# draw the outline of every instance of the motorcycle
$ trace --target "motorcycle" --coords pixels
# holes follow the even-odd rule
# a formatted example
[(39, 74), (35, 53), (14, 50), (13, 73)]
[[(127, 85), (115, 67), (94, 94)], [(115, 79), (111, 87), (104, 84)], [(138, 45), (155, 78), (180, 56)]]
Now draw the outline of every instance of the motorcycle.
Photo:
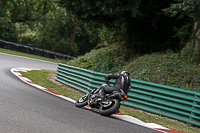
[[(86, 94), (81, 97), (75, 102), (75, 106), (80, 108), (85, 106), (88, 105), (92, 108), (94, 108), (98, 109), (99, 113), (104, 116), (109, 116), (113, 114), (117, 113), (120, 107), (120, 102), (127, 99), (128, 97), (123, 91), (121, 88), (119, 93), (119, 91), (114, 91), (110, 94), (105, 94), (104, 98), (102, 99), (99, 95), (99, 94), (101, 87), (93, 89), (90, 93)], [(106, 79), (106, 84), (110, 85), (109, 80)]]

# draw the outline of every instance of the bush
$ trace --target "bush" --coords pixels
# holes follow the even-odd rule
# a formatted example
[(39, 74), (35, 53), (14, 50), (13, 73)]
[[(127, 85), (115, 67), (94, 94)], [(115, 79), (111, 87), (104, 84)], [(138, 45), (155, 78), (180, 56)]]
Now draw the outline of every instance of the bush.
[(163, 53), (156, 53), (144, 55), (137, 58), (133, 57), (131, 62), (124, 62), (125, 55), (122, 55), (122, 53), (118, 47), (109, 46), (111, 47), (102, 48), (97, 50), (94, 50), (87, 54), (69, 62), (67, 64), (88, 69), (99, 72), (108, 73), (116, 73), (122, 70), (126, 70), (130, 72), (130, 76), (131, 78), (160, 84), (180, 88), (200, 92), (200, 65), (184, 61), (179, 58), (179, 55), (170, 51)]
[(107, 73), (111, 73), (116, 72), (123, 68), (127, 63), (125, 62), (121, 53), (118, 49), (120, 48), (115, 46), (110, 46), (108, 47), (102, 48), (97, 50), (93, 50), (89, 53), (85, 54), (85, 55), (80, 57), (77, 59), (72, 60), (66, 63), (66, 64), (75, 66), (83, 68), (88, 69), (99, 72)]
[(126, 67), (131, 73), (131, 78), (137, 79), (139, 80), (143, 80), (160, 84), (179, 88), (196, 91), (200, 92), (200, 66), (197, 64), (190, 63), (185, 61), (183, 61), (179, 58), (178, 54), (172, 52), (168, 52), (166, 53), (156, 53), (143, 56), (138, 58), (131, 63)]

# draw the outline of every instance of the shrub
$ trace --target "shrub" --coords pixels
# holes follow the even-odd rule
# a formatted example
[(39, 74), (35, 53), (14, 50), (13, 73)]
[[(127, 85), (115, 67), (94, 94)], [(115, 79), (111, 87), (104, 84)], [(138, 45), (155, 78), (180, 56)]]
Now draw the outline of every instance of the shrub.
[(178, 54), (172, 52), (169, 52), (165, 53), (156, 53), (143, 56), (138, 58), (131, 63), (126, 67), (131, 73), (131, 78), (148, 81), (148, 82), (152, 82), (169, 86), (171, 86), (184, 89), (196, 91), (200, 92), (200, 66), (197, 64), (190, 63), (185, 61), (183, 61), (179, 58)]
[(118, 51), (119, 48), (115, 46), (108, 46), (110, 47), (101, 48), (97, 50), (93, 50), (89, 53), (85, 54), (85, 55), (80, 57), (77, 59), (72, 60), (66, 63), (69, 65), (71, 65), (83, 68), (88, 69), (99, 72), (108, 73), (116, 72), (123, 68), (127, 63), (125, 62), (121, 53), (121, 52)]
[(180, 88), (200, 92), (200, 65), (184, 61), (179, 58), (179, 55), (170, 51), (163, 53), (154, 53), (141, 56), (137, 58), (133, 57), (131, 62), (124, 61), (125, 56), (122, 53), (118, 47), (111, 46), (95, 50), (94, 50), (89, 53), (74, 60), (67, 62), (67, 64), (88, 69), (99, 72), (108, 73), (116, 73), (122, 70), (126, 70), (130, 72), (130, 76), (131, 78), (160, 84)]

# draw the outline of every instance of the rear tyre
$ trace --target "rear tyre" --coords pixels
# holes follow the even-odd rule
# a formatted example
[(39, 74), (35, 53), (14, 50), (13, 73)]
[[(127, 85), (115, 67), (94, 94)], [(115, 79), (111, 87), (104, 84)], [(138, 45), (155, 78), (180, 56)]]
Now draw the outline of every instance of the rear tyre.
[(80, 108), (86, 106), (88, 104), (88, 100), (87, 102), (88, 98), (87, 94), (81, 97), (75, 102), (75, 106)]
[(99, 109), (99, 113), (104, 116), (108, 116), (113, 114), (117, 112), (119, 110), (120, 106), (120, 101), (116, 99), (111, 99), (109, 103), (105, 105), (102, 105)]

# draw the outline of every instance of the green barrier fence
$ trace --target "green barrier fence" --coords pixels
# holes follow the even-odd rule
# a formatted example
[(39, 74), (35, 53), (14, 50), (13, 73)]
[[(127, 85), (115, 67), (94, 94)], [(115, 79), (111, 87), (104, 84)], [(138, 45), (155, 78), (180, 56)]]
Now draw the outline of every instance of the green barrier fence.
[[(156, 113), (163, 116), (167, 116), (179, 120), (192, 124), (200, 126), (200, 93), (186, 90), (178, 88), (171, 87), (157, 84), (138, 80), (131, 79), (131, 88), (128, 94), (128, 99), (122, 104), (126, 105), (144, 110), (151, 112)], [(94, 88), (98, 87), (105, 83), (105, 79), (101, 78), (107, 76), (108, 74), (96, 72), (89, 70), (84, 69), (59, 63), (56, 76), (56, 80), (62, 83), (72, 87), (86, 93), (90, 92)], [(115, 81), (111, 79), (111, 83)]]

